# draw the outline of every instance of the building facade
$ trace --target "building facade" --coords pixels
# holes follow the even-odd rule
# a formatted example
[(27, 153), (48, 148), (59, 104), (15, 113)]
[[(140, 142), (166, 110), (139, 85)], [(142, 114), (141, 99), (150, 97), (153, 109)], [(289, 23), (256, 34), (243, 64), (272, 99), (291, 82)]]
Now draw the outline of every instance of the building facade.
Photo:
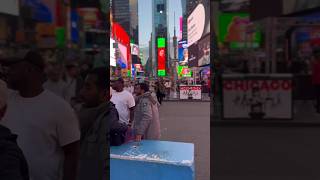
[(129, 0), (130, 4), (130, 31), (131, 39), (132, 39), (134, 44), (138, 44), (139, 42), (139, 29), (138, 12), (138, 0)]
[(129, 0), (113, 0), (112, 3), (112, 8), (113, 18), (114, 22), (116, 22), (121, 26), (122, 26), (127, 33), (130, 34), (131, 25), (130, 24), (130, 5)]
[[(152, 23), (153, 27), (152, 42), (152, 57), (153, 73), (156, 77), (161, 76), (165, 76), (169, 66), (169, 58), (168, 47), (169, 43), (168, 26), (168, 4), (167, 0), (153, 0), (152, 3)], [(159, 54), (163, 55), (162, 53), (164, 52), (164, 59), (159, 60), (159, 55), (158, 57), (159, 51), (158, 53), (160, 47), (163, 51)], [(161, 66), (165, 66), (166, 67), (161, 67)]]

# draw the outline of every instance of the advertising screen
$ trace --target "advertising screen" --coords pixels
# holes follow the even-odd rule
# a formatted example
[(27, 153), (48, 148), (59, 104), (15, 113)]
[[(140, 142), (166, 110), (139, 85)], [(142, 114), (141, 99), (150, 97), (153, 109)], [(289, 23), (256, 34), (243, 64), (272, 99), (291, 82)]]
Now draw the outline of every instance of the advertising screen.
[(3, 0), (1, 1), (0, 2), (0, 13), (8, 14), (13, 15), (14, 15), (18, 16), (19, 14), (19, 0)]
[(210, 64), (210, 34), (208, 34), (208, 35), (204, 37), (200, 40), (198, 42), (198, 64), (199, 68), (201, 66), (205, 66)]
[(251, 23), (249, 14), (245, 13), (222, 13), (219, 18), (219, 42), (222, 43), (226, 42), (230, 43), (231, 48), (243, 48), (247, 47), (258, 48), (261, 43), (261, 32)]
[(203, 0), (193, 11), (188, 17), (187, 21), (187, 25), (188, 29), (187, 28), (188, 38), (188, 47), (195, 43), (196, 42), (204, 36), (209, 33), (210, 33), (210, 4), (209, 0)]
[(114, 46), (115, 41), (114, 40), (110, 38), (110, 66), (115, 67), (116, 65), (116, 58), (115, 54), (116, 52)]
[(180, 78), (183, 77), (192, 77), (192, 72), (188, 66), (180, 66), (176, 67), (178, 68), (178, 75)]
[(158, 55), (158, 76), (165, 76), (166, 74), (166, 67), (165, 69), (166, 65), (165, 66), (166, 62), (166, 42), (165, 38), (160, 37), (160, 38), (157, 39)]
[(120, 54), (119, 52), (120, 57), (119, 55), (118, 60), (118, 64), (120, 64), (120, 66), (122, 69), (126, 69), (130, 66), (128, 66), (127, 53), (127, 47), (123, 45), (120, 43), (118, 43), (119, 50)]
[(165, 76), (166, 74), (165, 64), (166, 56), (165, 48), (158, 48), (158, 76)]
[(250, 0), (221, 0), (219, 9), (224, 12), (248, 12), (250, 7)]
[(179, 64), (182, 65), (187, 65), (188, 63), (188, 48), (187, 41), (185, 41), (181, 40), (183, 41), (179, 41), (178, 46), (178, 56)]
[(188, 48), (188, 66), (191, 67), (197, 67), (198, 65), (198, 44), (194, 44), (189, 47)]
[(284, 0), (282, 1), (283, 5), (283, 14), (288, 14), (297, 12), (301, 11), (318, 7), (320, 7), (320, 1), (318, 0)]
[(140, 54), (139, 47), (138, 45), (130, 43), (132, 44), (130, 44), (131, 46), (131, 54), (134, 55), (139, 55)]

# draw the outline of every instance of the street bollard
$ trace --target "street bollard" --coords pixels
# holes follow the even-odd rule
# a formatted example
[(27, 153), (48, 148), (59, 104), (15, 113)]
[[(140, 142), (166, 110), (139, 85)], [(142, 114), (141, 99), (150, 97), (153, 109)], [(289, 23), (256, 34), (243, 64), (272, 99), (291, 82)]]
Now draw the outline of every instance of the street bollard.
[(110, 179), (113, 180), (166, 180), (195, 180), (194, 159), (194, 144), (188, 143), (144, 140), (139, 143), (133, 142), (117, 147), (111, 147), (110, 156)]

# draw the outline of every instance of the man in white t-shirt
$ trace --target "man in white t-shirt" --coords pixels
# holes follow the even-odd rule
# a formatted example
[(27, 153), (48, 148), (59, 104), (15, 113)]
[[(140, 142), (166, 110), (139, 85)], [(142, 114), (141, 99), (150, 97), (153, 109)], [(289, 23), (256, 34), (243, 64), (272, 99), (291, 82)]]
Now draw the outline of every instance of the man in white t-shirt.
[(23, 152), (27, 160), (29, 167), (30, 180), (77, 180), (77, 175), (79, 152), (79, 146), (80, 134), (79, 123), (74, 111), (69, 104), (62, 99), (51, 92), (43, 89), (42, 85), (44, 81), (44, 65), (42, 57), (36, 52), (30, 50), (25, 57), (10, 63), (9, 67), (8, 84), (11, 89), (16, 90), (10, 92), (8, 99), (8, 108), (2, 122), (6, 126), (14, 133), (18, 135), (17, 141)]
[(129, 125), (132, 123), (134, 115), (134, 111), (135, 101), (133, 95), (129, 92), (125, 90), (124, 89), (124, 81), (122, 78), (118, 78), (112, 81), (112, 87), (114, 90), (112, 93), (111, 102), (112, 102), (116, 105), (116, 109), (117, 109), (119, 114), (119, 118), (120, 122), (127, 123), (125, 124)]

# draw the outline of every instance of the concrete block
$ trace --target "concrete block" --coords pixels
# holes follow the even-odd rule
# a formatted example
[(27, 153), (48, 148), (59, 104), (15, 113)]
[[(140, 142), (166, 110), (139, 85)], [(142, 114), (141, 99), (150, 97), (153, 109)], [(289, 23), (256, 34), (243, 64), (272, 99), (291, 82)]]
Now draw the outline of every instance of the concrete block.
[(110, 152), (110, 176), (111, 180), (181, 180), (195, 180), (194, 163), (194, 145), (190, 143), (186, 143), (162, 141), (143, 140), (138, 145), (135, 141), (118, 147), (111, 147)]

